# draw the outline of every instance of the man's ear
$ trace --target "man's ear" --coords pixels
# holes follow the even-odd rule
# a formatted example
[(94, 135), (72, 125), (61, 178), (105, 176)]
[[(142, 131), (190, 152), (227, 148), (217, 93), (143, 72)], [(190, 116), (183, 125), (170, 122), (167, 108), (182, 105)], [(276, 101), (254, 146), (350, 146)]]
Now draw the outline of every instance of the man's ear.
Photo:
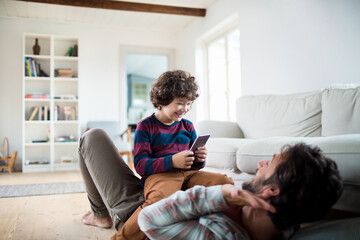
[(265, 185), (260, 191), (259, 195), (262, 199), (266, 200), (270, 198), (270, 197), (277, 196), (280, 194), (280, 190), (278, 186), (270, 185)]

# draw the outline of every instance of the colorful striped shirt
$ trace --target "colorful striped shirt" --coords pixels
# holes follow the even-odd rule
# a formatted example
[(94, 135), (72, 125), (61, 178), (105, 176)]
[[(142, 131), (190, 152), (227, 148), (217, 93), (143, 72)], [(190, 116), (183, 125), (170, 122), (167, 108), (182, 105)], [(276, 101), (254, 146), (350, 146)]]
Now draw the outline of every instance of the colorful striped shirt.
[(220, 212), (229, 208), (227, 203), (222, 194), (221, 185), (209, 187), (196, 186), (185, 191), (179, 191), (167, 198), (144, 208), (140, 213), (138, 217), (138, 223), (142, 231), (151, 239), (163, 240), (174, 239), (204, 239), (208, 240), (217, 239), (235, 239), (239, 240), (244, 239), (250, 239), (245, 229)]
[[(172, 156), (177, 153), (185, 150), (189, 150), (191, 145), (195, 140), (197, 135), (194, 126), (190, 121), (183, 119), (170, 125), (166, 125), (162, 123), (152, 114), (152, 115), (146, 118), (139, 123), (135, 132), (134, 143), (134, 162), (137, 173), (142, 177), (141, 182), (143, 184), (147, 177), (153, 174), (158, 173), (166, 172), (173, 169), (172, 162)], [(205, 166), (205, 162), (198, 162), (194, 161), (192, 168), (199, 169), (203, 168)]]

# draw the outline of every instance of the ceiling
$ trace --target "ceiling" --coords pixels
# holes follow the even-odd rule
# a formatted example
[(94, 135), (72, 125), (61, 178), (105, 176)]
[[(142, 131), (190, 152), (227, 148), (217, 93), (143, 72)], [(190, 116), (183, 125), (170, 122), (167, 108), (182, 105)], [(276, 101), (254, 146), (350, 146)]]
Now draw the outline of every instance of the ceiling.
[[(68, 6), (49, 4), (8, 0), (0, 0), (0, 17), (5, 18), (10, 18), (33, 19), (48, 21), (70, 23), (74, 23), (111, 26), (129, 29), (144, 29), (156, 31), (161, 31), (170, 33), (179, 31), (193, 20), (200, 17), (154, 13), (136, 12), (117, 10), (112, 10), (89, 8)], [(127, 2), (131, 2), (152, 4), (173, 6), (195, 8), (208, 8), (215, 0), (126, 0)]]

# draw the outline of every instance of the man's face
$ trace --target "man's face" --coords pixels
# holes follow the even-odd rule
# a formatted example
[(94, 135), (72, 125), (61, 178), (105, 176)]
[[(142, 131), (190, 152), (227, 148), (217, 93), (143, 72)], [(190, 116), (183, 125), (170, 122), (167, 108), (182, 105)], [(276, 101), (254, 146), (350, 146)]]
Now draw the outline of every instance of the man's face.
[(245, 182), (244, 182), (242, 186), (244, 190), (247, 190), (254, 193), (260, 193), (261, 190), (266, 184), (263, 183), (271, 177), (272, 177), (276, 170), (278, 166), (278, 165), (282, 163), (283, 159), (280, 154), (274, 154), (272, 160), (259, 161), (257, 164), (258, 164), (258, 168), (256, 172), (255, 177), (249, 181)]

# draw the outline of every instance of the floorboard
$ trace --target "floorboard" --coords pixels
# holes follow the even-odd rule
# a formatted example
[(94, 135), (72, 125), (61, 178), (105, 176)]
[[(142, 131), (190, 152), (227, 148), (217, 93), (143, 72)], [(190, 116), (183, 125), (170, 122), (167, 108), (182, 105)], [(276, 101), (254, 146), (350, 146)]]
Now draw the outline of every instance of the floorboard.
[[(25, 197), (7, 198), (0, 198), (0, 239), (27, 239), (35, 240), (64, 239), (68, 240), (75, 239), (109, 239), (116, 231), (114, 228), (110, 229), (104, 229), (82, 225), (81, 218), (90, 208), (86, 193), (77, 193), (75, 194), (69, 194)], [(25, 184), (80, 181), (82, 180), (80, 172), (64, 172), (62, 173), (17, 173), (10, 175), (7, 173), (0, 173), (0, 185)]]

